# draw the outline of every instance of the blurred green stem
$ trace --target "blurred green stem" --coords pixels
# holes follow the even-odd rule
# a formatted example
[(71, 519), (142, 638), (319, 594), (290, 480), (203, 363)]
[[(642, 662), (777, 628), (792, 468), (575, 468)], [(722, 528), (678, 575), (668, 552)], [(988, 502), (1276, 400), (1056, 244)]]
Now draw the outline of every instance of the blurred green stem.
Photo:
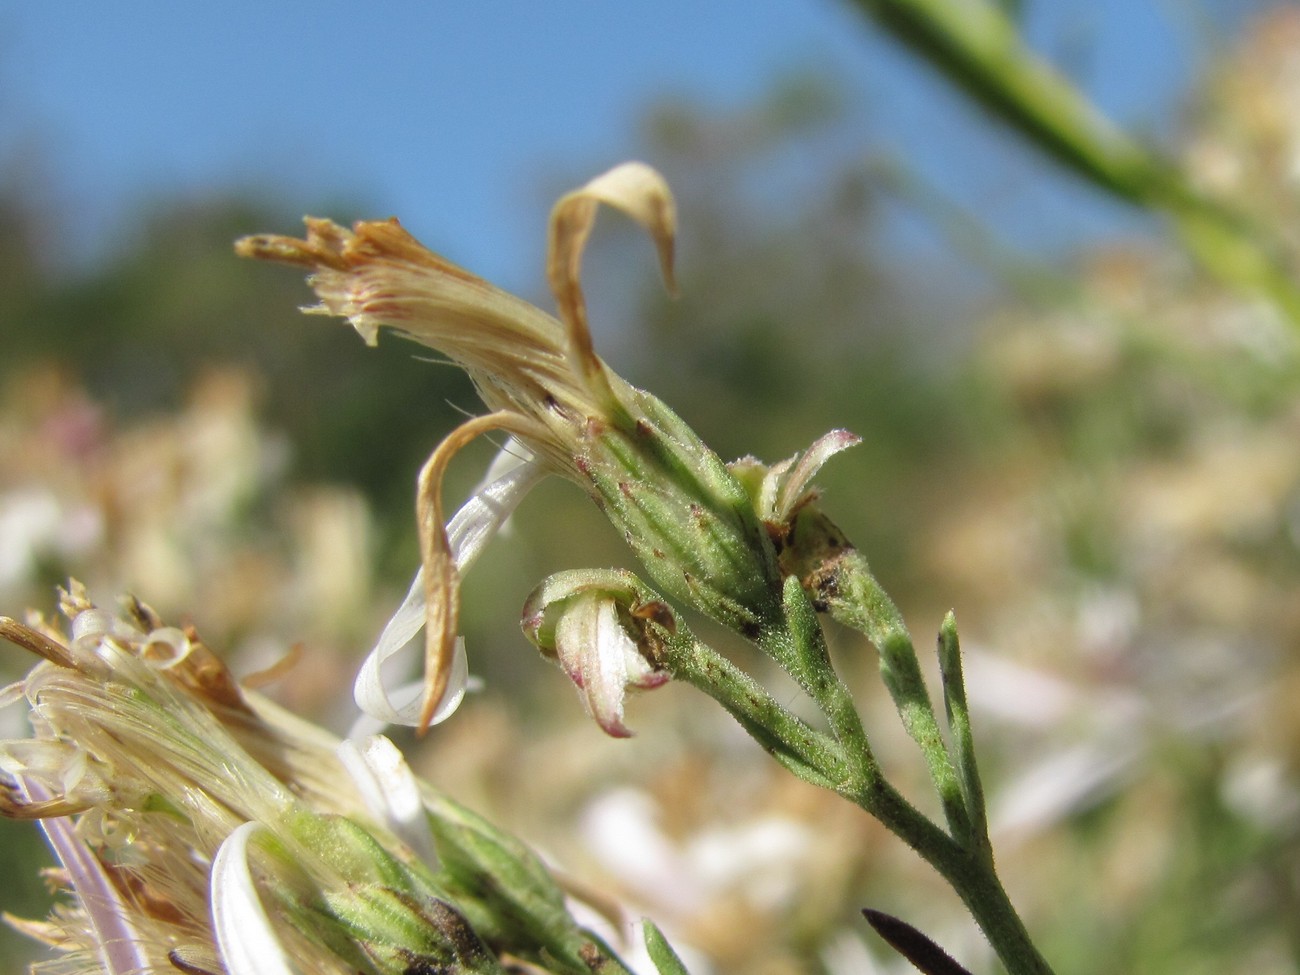
[(1070, 170), (1121, 199), (1169, 216), (1186, 246), (1209, 271), (1227, 283), (1269, 297), (1295, 324), (1300, 325), (1300, 289), (1281, 257), (1278, 245), (1260, 228), (1228, 206), (1208, 198), (1193, 188), (1179, 167), (1131, 138), (1104, 116), (1078, 89), (1029, 49), (1003, 8), (987, 0), (853, 0), (854, 4), (1027, 139)]

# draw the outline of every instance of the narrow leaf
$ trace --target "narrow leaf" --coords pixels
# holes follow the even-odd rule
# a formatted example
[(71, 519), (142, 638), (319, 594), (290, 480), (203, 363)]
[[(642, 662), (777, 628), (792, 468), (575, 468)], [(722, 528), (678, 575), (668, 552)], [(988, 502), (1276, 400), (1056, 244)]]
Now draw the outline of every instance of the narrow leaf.
[(642, 922), (647, 951), (656, 968), (659, 975), (689, 975), (683, 963), (654, 922), (644, 918)]
[(947, 721), (951, 733), (953, 753), (957, 768), (958, 779), (971, 827), (970, 838), (986, 855), (990, 853), (985, 797), (977, 765), (975, 747), (965, 687), (958, 635), (954, 616), (950, 611), (943, 621), (938, 638), (938, 653)]

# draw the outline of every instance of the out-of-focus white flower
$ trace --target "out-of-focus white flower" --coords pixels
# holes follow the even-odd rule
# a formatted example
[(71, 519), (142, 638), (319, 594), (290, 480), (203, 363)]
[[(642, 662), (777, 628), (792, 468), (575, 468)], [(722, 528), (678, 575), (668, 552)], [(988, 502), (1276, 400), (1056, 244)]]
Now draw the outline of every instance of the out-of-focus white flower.
[(647, 795), (632, 789), (620, 789), (602, 795), (587, 807), (583, 817), (583, 834), (601, 863), (654, 909), (682, 917), (727, 894), (738, 894), (759, 910), (769, 912), (790, 904), (797, 891), (799, 873), (815, 840), (808, 825), (775, 814), (729, 827), (704, 830), (682, 844), (669, 839), (658, 823), (655, 805)]
[(0, 496), (0, 591), (30, 579), (42, 559), (52, 555), (65, 558), (84, 552), (98, 541), (103, 532), (103, 521), (98, 512), (85, 505), (69, 507), (52, 492), (43, 488), (17, 488)]

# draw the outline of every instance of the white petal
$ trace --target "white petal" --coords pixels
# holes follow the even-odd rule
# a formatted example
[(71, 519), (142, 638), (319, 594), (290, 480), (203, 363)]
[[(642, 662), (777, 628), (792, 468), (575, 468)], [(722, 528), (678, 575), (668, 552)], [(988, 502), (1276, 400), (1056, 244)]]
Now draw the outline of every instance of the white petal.
[[(363, 712), (383, 725), (394, 724), (413, 727), (419, 724), (423, 703), (424, 681), (407, 682), (393, 676), (393, 667), (386, 674), (384, 664), (401, 651), (410, 651), (405, 655), (418, 659), (424, 648), (417, 641), (377, 648), (364, 661), (354, 684), (354, 701)], [(439, 723), (451, 715), (461, 703), (468, 685), (468, 665), (463, 640), (458, 638), (447, 690), (433, 716), (431, 724)], [(409, 672), (409, 665), (400, 668)]]
[(489, 478), (471, 495), (448, 523), (447, 530), (451, 551), (459, 570), (464, 573), (481, 553), (491, 539), (497, 534), (525, 496), (548, 473), (541, 461), (529, 454), (525, 460), (517, 453), (507, 452), (527, 450), (521, 446), (513, 449), (508, 443), (507, 448), (498, 455), (489, 471)]
[(182, 629), (175, 627), (162, 627), (151, 632), (142, 642), (147, 651), (142, 656), (149, 665), (160, 670), (171, 669), (184, 661), (193, 650), (190, 640)]
[[(381, 723), (414, 726), (419, 723), (424, 682), (409, 683), (409, 675), (415, 672), (423, 658), (424, 646), (414, 639), (425, 625), (426, 605), (422, 569), (418, 571), (405, 598), (361, 666), (354, 685), (354, 700), (363, 712)], [(507, 463), (499, 456), (493, 468), (507, 467), (504, 473), (488, 481), (473, 493), (447, 525), (450, 547), (459, 570), (463, 572), (478, 557), (530, 489), (547, 473), (543, 465), (530, 455), (524, 460), (516, 452)], [(463, 644), (458, 642), (449, 685), (432, 723), (437, 723), (453, 713), (463, 697), (468, 671)]]
[(612, 600), (601, 601), (597, 621), (595, 657), (606, 684), (613, 688), (616, 682), (620, 692), (626, 685), (629, 678), (629, 664), (633, 659), (641, 660), (635, 644), (619, 621), (616, 607)]
[(398, 609), (390, 619), (363, 665), (363, 669), (377, 659), (376, 667), (393, 656), (410, 642), (424, 626), (426, 606), (422, 567), (416, 574), (406, 596)]
[(778, 498), (783, 480), (795, 461), (797, 457), (790, 457), (773, 465), (767, 470), (762, 479), (756, 507), (764, 519), (779, 520), (781, 516), (778, 507)]
[[(105, 873), (99, 860), (75, 833), (73, 821), (66, 817), (52, 817), (39, 821), (50, 846), (67, 872), (75, 892), (85, 911), (87, 921), (93, 933), (102, 967), (106, 975), (130, 975), (151, 970), (151, 961), (141, 946), (141, 939), (129, 921), (129, 911), (115, 886)], [(54, 797), (40, 785), (19, 775), (14, 775), (18, 789), (30, 802), (47, 800)]]
[(248, 843), (253, 834), (262, 828), (258, 823), (248, 822), (235, 829), (220, 846), (212, 864), (210, 886), (211, 911), (214, 933), (224, 965), (229, 975), (294, 975), (295, 971), (263, 907), (248, 865)]
[(14, 777), (24, 776), (28, 785), (33, 787), (36, 781), (46, 784), (56, 782), (78, 751), (77, 747), (67, 742), (47, 739), (17, 739), (0, 742), (0, 771)]
[(0, 689), (0, 709), (6, 708), (25, 699), (25, 685), (21, 680), (10, 684)]
[(432, 869), (436, 868), (437, 857), (418, 783), (399, 750), (387, 737), (373, 735), (359, 740), (348, 739), (340, 743), (337, 753), (370, 811), (405, 843)]
[[(523, 442), (511, 435), (493, 458), (483, 478), (475, 489), (475, 493), (492, 483), (510, 474), (519, 466), (535, 463), (535, 455)], [(508, 518), (501, 526), (498, 535), (509, 537), (511, 528), (511, 522)]]

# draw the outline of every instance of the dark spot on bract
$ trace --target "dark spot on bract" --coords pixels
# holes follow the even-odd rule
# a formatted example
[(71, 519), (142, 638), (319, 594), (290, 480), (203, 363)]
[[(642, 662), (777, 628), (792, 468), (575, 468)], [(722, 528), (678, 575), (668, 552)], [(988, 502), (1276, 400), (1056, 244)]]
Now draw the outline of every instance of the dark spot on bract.
[(608, 959), (597, 945), (593, 942), (586, 942), (581, 947), (578, 954), (591, 971), (598, 971), (606, 966)]

